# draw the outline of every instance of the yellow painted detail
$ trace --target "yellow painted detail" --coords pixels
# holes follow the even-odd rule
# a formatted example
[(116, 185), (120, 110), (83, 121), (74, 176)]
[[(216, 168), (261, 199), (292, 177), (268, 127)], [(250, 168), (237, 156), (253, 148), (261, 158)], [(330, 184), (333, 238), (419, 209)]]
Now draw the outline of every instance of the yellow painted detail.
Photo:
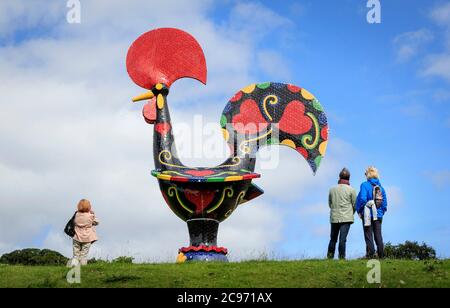
[(157, 83), (159, 84), (156, 84), (155, 88), (158, 90), (160, 90), (164, 87), (163, 86), (161, 83)]
[(183, 263), (187, 260), (187, 257), (183, 254), (185, 253), (180, 253), (177, 255), (176, 262), (176, 263), (180, 264)]
[(296, 149), (296, 145), (295, 145), (294, 141), (293, 141), (289, 139), (286, 139), (282, 141), (281, 144), (291, 147), (291, 148)]
[(185, 175), (179, 172), (171, 170), (167, 170), (162, 172), (164, 174), (175, 174), (181, 176), (185, 176)]
[(207, 178), (214, 177), (214, 178), (219, 176), (222, 175), (228, 174), (229, 175), (237, 174), (237, 172), (229, 171), (226, 171), (222, 172), (216, 174), (204, 176)]
[(157, 99), (157, 105), (159, 109), (163, 109), (164, 107), (165, 101), (164, 103), (164, 98), (162, 94), (158, 94)]
[(230, 177), (226, 177), (224, 180), (225, 182), (234, 181), (238, 181), (243, 180), (243, 176), (228, 176)]
[(152, 99), (154, 96), (153, 92), (151, 91), (149, 91), (145, 93), (137, 96), (133, 98), (132, 99), (133, 102), (136, 102), (148, 99)]
[[(320, 129), (318, 120), (317, 119), (312, 113), (308, 112), (307, 111), (307, 116), (310, 117), (314, 125), (315, 133), (314, 141), (311, 135), (304, 135), (302, 138), (302, 142), (305, 148), (308, 150), (315, 148), (317, 145), (320, 137), (320, 133), (319, 129)], [(308, 143), (311, 142), (313, 143)]]
[(305, 89), (302, 88), (301, 90), (301, 94), (303, 97), (304, 98), (307, 100), (311, 100), (315, 99), (315, 96), (310, 93), (310, 92)]
[(223, 165), (216, 167), (218, 168), (222, 168), (233, 167), (238, 166), (241, 162), (241, 161), (240, 157), (234, 157), (232, 160), (233, 164)]
[(256, 84), (252, 84), (242, 89), (241, 91), (247, 94), (248, 94), (252, 93), (255, 89), (256, 88)]
[(272, 105), (276, 105), (278, 102), (278, 97), (275, 95), (269, 95), (265, 97), (263, 101), (263, 105), (264, 111), (269, 120), (272, 121), (273, 119), (269, 112), (268, 113), (267, 107), (267, 103), (269, 103)]
[(242, 141), (240, 145), (239, 144), (239, 149), (245, 154), (250, 154), (251, 150), (251, 148), (246, 144), (249, 144), (254, 141), (257, 141), (266, 137), (272, 134), (273, 129), (269, 129), (271, 130), (262, 135), (252, 139)]
[[(189, 169), (189, 167), (179, 165), (171, 164), (165, 161), (167, 161), (173, 160), (172, 159), (172, 155), (168, 150), (164, 150), (159, 153), (158, 159), (160, 163), (167, 166), (181, 168), (185, 169)], [(164, 162), (163, 159), (165, 160)]]
[(168, 190), (168, 195), (169, 197), (173, 197), (176, 196), (176, 198), (180, 205), (187, 211), (192, 214), (194, 212), (188, 208), (181, 199), (178, 193), (178, 191), (176, 187), (174, 186), (170, 186)]
[(222, 195), (221, 198), (217, 203), (217, 204), (207, 211), (208, 214), (216, 210), (223, 202), (225, 198), (225, 194), (226, 195), (230, 198), (234, 195), (234, 191), (231, 187), (227, 187), (222, 191)]
[(327, 148), (328, 141), (325, 141), (321, 143), (319, 147), (319, 151), (322, 156), (324, 156)]
[(223, 136), (226, 142), (227, 141), (229, 140), (229, 133), (226, 129), (222, 129)]
[(170, 175), (160, 174), (158, 175), (158, 179), (165, 180), (166, 180), (170, 181), (171, 177)]
[(238, 196), (234, 207), (227, 211), (227, 213), (225, 215), (226, 218), (234, 211), (241, 202), (243, 199), (246, 193), (246, 191), (241, 191)]

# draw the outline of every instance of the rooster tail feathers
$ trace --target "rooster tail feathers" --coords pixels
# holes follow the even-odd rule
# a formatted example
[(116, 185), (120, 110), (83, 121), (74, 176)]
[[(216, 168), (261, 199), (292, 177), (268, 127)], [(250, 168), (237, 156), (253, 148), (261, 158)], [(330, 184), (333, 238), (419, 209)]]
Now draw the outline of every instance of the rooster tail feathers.
[(285, 145), (295, 150), (305, 158), (314, 173), (316, 173), (325, 154), (328, 141), (328, 122), (322, 106), (315, 96), (305, 89), (291, 84), (267, 82), (247, 86), (235, 94), (228, 102), (222, 114), (220, 121), (224, 137), (231, 149), (232, 153), (236, 156), (254, 155), (262, 145)]

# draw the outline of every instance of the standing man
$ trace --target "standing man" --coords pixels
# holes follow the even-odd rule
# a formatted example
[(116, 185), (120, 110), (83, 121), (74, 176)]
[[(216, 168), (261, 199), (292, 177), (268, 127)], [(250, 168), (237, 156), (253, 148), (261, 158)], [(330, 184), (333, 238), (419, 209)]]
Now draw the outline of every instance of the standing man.
[(330, 240), (328, 248), (328, 259), (334, 259), (336, 244), (339, 237), (339, 246), (338, 250), (340, 259), (345, 259), (346, 255), (346, 242), (348, 233), (351, 225), (354, 221), (355, 206), (356, 200), (356, 190), (350, 186), (350, 173), (348, 169), (345, 168), (340, 172), (338, 185), (331, 188), (329, 194), (330, 219), (331, 225), (331, 231)]

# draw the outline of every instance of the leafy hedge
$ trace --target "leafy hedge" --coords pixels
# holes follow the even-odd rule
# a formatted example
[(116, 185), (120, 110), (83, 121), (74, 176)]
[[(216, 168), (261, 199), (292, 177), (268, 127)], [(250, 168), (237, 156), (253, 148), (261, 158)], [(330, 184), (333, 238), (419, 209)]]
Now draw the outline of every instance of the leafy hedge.
[(111, 260), (106, 260), (91, 258), (93, 259), (88, 260), (88, 264), (108, 264), (112, 263), (121, 264), (132, 264), (135, 258), (126, 256), (121, 256), (109, 261)]
[(395, 259), (418, 260), (425, 260), (436, 259), (436, 253), (435, 249), (428, 245), (423, 242), (421, 246), (418, 242), (407, 241), (403, 244), (393, 245), (390, 242), (385, 245), (385, 258)]
[(0, 257), (0, 264), (19, 265), (65, 265), (68, 261), (68, 259), (58, 252), (47, 249), (40, 250), (40, 249), (30, 249), (17, 250), (10, 253), (5, 254)]

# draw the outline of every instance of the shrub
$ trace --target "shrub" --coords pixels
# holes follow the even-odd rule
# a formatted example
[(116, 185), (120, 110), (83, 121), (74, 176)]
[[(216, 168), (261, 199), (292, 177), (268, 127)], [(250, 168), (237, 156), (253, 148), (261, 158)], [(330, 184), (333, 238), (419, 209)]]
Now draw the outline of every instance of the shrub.
[(133, 263), (134, 258), (133, 257), (121, 256), (117, 258), (113, 260), (112, 259), (112, 263), (129, 264)]
[(109, 261), (100, 259), (93, 258), (88, 260), (88, 264), (98, 264), (96, 265), (103, 264), (107, 264), (111, 263)]
[(418, 260), (425, 260), (436, 259), (436, 251), (432, 247), (427, 245), (426, 243), (422, 243), (422, 245), (419, 245), (418, 242), (407, 241), (403, 244), (393, 245), (390, 243), (385, 244), (385, 257), (393, 259)]
[(0, 264), (19, 265), (64, 265), (67, 263), (68, 259), (58, 252), (47, 249), (39, 250), (41, 249), (30, 249), (16, 250), (10, 253), (5, 254), (0, 257)]

